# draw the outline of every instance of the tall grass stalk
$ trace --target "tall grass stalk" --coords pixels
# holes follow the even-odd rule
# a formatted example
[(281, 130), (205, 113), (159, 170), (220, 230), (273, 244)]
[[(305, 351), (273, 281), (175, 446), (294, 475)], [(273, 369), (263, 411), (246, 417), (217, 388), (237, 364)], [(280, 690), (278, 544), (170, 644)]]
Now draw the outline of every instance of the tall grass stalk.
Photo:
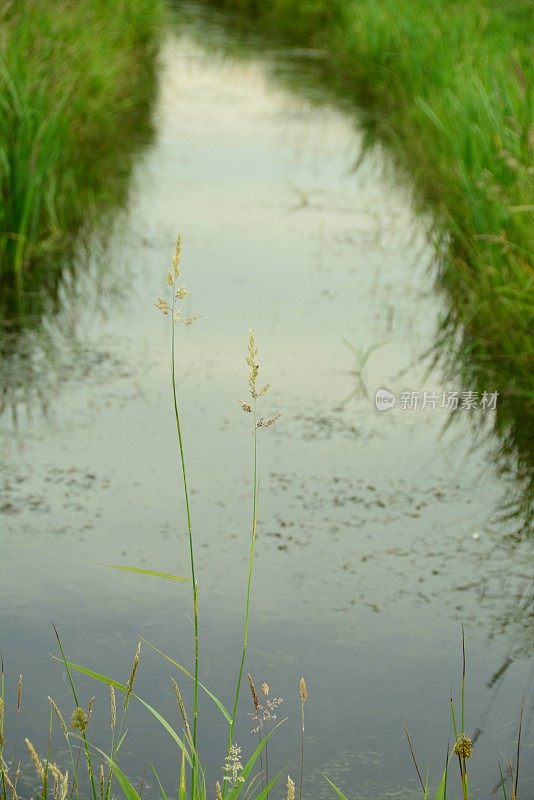
[(191, 786), (191, 797), (195, 798), (195, 785), (196, 779), (198, 700), (199, 690), (199, 621), (198, 588), (196, 578), (193, 533), (186, 464), (176, 382), (175, 329), (177, 320), (176, 301), (179, 297), (180, 290), (176, 291), (176, 281), (180, 274), (181, 263), (181, 237), (178, 235), (172, 269), (168, 275), (168, 282), (172, 288), (172, 301), (170, 318), (171, 324), (171, 373), (174, 414), (179, 447), (182, 478), (186, 513), (193, 601), (194, 647), (194, 703), (193, 714), (192, 755), (193, 760)]
[(233, 741), (235, 722), (237, 715), (240, 691), (243, 675), (248, 643), (249, 623), (255, 549), (257, 525), (257, 511), (258, 491), (257, 468), (257, 409), (256, 398), (253, 398), (252, 422), (253, 428), (253, 467), (252, 490), (253, 494), (252, 503), (252, 516), (248, 574), (243, 635), (243, 640), (240, 663), (236, 685), (232, 716), (229, 733), (229, 747)]
[(306, 683), (304, 677), (301, 677), (299, 684), (299, 690), (301, 705), (301, 764), (300, 773), (299, 796), (299, 800), (302, 800), (304, 773), (304, 747), (305, 725), (305, 714), (304, 707), (308, 697), (308, 692)]
[[(57, 629), (52, 621), (53, 627), (63, 662), (65, 666), (67, 677), (76, 707), (79, 708), (80, 704), (78, 698), (69, 663), (66, 658), (62, 643)], [(86, 759), (87, 769), (90, 781), (93, 800), (97, 800), (97, 792), (94, 778), (94, 774), (89, 744), (85, 730), (81, 730), (81, 736), (83, 743)]]
[[(271, 420), (266, 421), (262, 419), (258, 421), (257, 414), (257, 400), (266, 394), (270, 388), (269, 383), (260, 388), (257, 384), (259, 369), (257, 358), (259, 350), (256, 344), (254, 332), (251, 328), (249, 332), (248, 351), (246, 361), (249, 368), (249, 391), (252, 401), (252, 405), (240, 402), (242, 409), (252, 415), (252, 436), (253, 440), (252, 451), (252, 513), (247, 588), (245, 604), (245, 611), (241, 657), (236, 685), (232, 717), (229, 732), (229, 748), (232, 744), (241, 688), (248, 643), (251, 598), (258, 515), (258, 497), (259, 493), (258, 472), (258, 451), (257, 442), (258, 428), (272, 424), (276, 421), (276, 417)], [(267, 747), (268, 735), (265, 741)]]

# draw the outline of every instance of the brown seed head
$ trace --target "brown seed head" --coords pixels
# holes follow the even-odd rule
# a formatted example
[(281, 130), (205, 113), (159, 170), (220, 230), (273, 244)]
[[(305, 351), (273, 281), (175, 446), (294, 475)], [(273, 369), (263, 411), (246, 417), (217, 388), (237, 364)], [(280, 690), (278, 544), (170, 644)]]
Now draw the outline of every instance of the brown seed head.
[(18, 678), (17, 687), (17, 700), (16, 713), (18, 717), (21, 711), (23, 696), (23, 677), (21, 673)]
[(139, 640), (136, 650), (132, 664), (132, 668), (127, 684), (127, 689), (124, 704), (124, 708), (127, 710), (131, 696), (134, 686), (139, 663), (140, 657), (141, 647), (141, 643)]
[(306, 683), (304, 677), (301, 677), (299, 683), (299, 687), (301, 703), (303, 706), (306, 701), (307, 701), (308, 697), (308, 693)]
[(260, 705), (257, 692), (252, 678), (251, 674), (248, 674), (248, 680), (252, 698), (254, 706), (256, 711), (260, 708)]
[(219, 782), (217, 780), (215, 788), (216, 800), (222, 800), (222, 792), (221, 787)]
[(465, 760), (471, 757), (473, 750), (473, 744), (471, 739), (465, 733), (461, 733), (456, 742), (452, 751), (461, 758)]

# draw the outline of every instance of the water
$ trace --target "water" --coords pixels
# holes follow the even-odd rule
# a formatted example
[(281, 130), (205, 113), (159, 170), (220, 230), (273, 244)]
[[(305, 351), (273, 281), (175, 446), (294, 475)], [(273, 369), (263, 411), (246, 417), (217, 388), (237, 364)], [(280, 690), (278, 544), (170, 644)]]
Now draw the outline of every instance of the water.
[[(531, 544), (508, 535), (513, 526), (498, 519), (502, 501), (514, 491), (513, 477), (497, 472), (492, 438), (475, 448), (474, 416), (462, 411), (449, 428), (444, 409), (375, 411), (374, 390), (383, 386), (395, 392), (470, 389), (451, 385), (420, 356), (433, 344), (442, 303), (432, 289), (432, 251), (427, 243), (426, 224), (414, 214), (408, 188), (397, 184), (379, 148), (362, 154), (362, 134), (350, 113), (330, 105), (316, 90), (290, 91), (273, 71), (301, 82), (309, 58), (275, 50), (260, 59), (253, 50), (230, 57), (211, 45), (233, 43), (231, 30), (194, 8), (168, 36), (162, 57), (156, 140), (137, 165), (127, 210), (119, 214), (105, 250), (95, 240), (86, 265), (65, 277), (53, 304), (19, 334), (3, 364), (1, 645), (7, 673), (7, 696), (13, 698), (19, 671), (25, 678), (24, 709), (18, 721), (8, 709), (10, 747), (27, 735), (45, 749), (48, 693), (70, 714), (71, 702), (63, 669), (48, 656), (56, 650), (50, 619), (55, 620), (71, 659), (125, 681), (139, 635), (191, 666), (190, 590), (185, 586), (107, 570), (94, 562), (132, 564), (187, 574), (188, 564), (170, 395), (168, 321), (154, 310), (178, 230), (184, 233), (183, 280), (191, 290), (186, 312), (203, 318), (179, 334), (179, 384), (191, 483), (200, 583), (202, 680), (230, 706), (241, 631), (251, 504), (249, 419), (237, 405), (247, 392), (244, 358), (249, 326), (257, 331), (262, 377), (273, 384), (260, 413), (283, 412), (275, 427), (260, 431), (261, 511), (247, 670), (285, 700), (279, 718), (288, 717), (272, 741), (270, 762), (298, 776), (298, 678), (305, 674), (311, 696), (306, 709), (307, 797), (331, 797), (322, 770), (352, 797), (412, 797), (418, 787), (399, 716), (406, 716), (421, 765), (436, 783), (450, 738), (449, 683), (458, 688), (461, 666), (461, 622), (465, 622), (468, 658), (467, 731), (479, 730), (471, 781), (487, 794), (498, 781), (498, 754), (513, 755), (522, 691), (526, 692), (522, 788), (525, 798), (533, 788)], [(166, 787), (174, 785), (179, 756), (171, 739), (133, 705), (121, 765), (153, 794), (152, 759)], [(138, 691), (179, 726), (167, 665), (144, 646)], [(200, 732), (211, 781), (224, 758), (224, 723), (208, 700), (202, 702)], [(82, 701), (97, 694), (93, 734), (102, 745), (107, 742), (108, 710), (105, 690), (80, 678)], [(236, 737), (246, 753), (254, 746), (245, 693)], [(365, 364), (358, 354), (375, 345)]]

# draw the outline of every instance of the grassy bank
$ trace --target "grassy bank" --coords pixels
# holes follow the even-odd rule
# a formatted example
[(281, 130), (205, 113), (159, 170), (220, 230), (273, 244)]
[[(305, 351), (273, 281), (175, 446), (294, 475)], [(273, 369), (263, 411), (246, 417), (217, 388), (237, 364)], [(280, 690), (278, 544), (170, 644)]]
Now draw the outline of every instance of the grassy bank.
[(256, 30), (270, 30), (294, 43), (322, 48), (325, 53), (325, 72), (333, 87), (364, 107), (371, 131), (391, 145), (401, 167), (414, 179), (417, 200), (435, 211), (436, 237), (443, 257), (439, 282), (449, 296), (449, 313), (444, 322), (444, 348), (452, 370), (461, 370), (465, 388), (499, 390), (508, 410), (497, 421), (505, 439), (528, 451), (531, 440), (534, 405), (534, 270), (531, 262), (533, 219), (533, 65), (530, 48), (533, 30), (529, 0), (491, 0), (411, 0), (408, 4), (390, 0), (273, 0), (267, 4), (256, 0), (213, 0), (217, 7), (242, 12)]
[(77, 0), (16, 0), (0, 9), (0, 274), (21, 276), (27, 267), (64, 247), (72, 232), (95, 213), (97, 205), (101, 212), (116, 197), (122, 180), (129, 171), (132, 151), (147, 137), (146, 119), (154, 89), (154, 63), (162, 14), (162, 0)]

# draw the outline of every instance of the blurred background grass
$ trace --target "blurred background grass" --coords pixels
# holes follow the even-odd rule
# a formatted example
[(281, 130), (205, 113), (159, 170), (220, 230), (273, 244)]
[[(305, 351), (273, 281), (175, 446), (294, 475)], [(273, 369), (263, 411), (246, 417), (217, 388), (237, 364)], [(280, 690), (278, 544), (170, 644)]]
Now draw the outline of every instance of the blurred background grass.
[(392, 0), (213, 0), (212, 5), (231, 11), (255, 31), (269, 30), (297, 45), (319, 48), (324, 61), (323, 75), (335, 90), (361, 107), (370, 137), (387, 143), (399, 166), (415, 186), (415, 198), (422, 211), (432, 211), (434, 237), (441, 258), (437, 286), (447, 295), (447, 310), (435, 353), (452, 378), (460, 375), (464, 385), (477, 391), (499, 390), (500, 406), (496, 422), (505, 454), (511, 454), (520, 471), (530, 475), (534, 462), (534, 274), (532, 259), (534, 204), (533, 36), (532, 5), (528, 0), (412, 0), (402, 3)]
[(148, 108), (154, 93), (155, 63), (163, 9), (161, 0), (83, 0), (17, 0), (3, 5), (0, 15), (0, 275), (16, 275), (20, 284), (25, 266), (61, 251), (81, 224), (96, 213), (100, 214), (119, 197), (130, 169), (132, 154), (148, 137)]

